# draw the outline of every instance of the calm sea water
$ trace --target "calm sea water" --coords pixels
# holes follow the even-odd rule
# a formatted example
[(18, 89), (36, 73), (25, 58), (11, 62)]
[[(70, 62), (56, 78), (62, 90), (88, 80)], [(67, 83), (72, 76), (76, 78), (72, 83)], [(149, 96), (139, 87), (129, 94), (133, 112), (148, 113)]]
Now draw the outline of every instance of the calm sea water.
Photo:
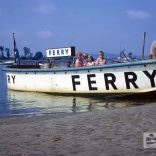
[[(151, 102), (149, 101), (145, 101), (139, 100), (141, 101), (116, 99), (108, 98), (107, 99), (101, 98), (87, 98), (83, 97), (67, 96), (59, 96), (41, 93), (25, 92), (7, 90), (6, 86), (6, 82), (5, 73), (0, 70), (0, 116), (21, 115), (36, 115), (62, 113), (75, 113), (93, 111), (109, 109), (113, 109), (125, 107), (138, 106), (144, 104), (148, 104)], [(0, 69), (2, 69), (2, 65), (0, 65)]]

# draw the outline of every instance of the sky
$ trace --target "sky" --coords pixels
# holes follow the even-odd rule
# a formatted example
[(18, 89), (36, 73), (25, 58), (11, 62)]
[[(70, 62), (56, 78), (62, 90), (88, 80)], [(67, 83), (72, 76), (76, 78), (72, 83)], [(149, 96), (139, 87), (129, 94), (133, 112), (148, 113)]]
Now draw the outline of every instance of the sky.
[(145, 54), (149, 53), (151, 44), (153, 40), (156, 40), (156, 0), (0, 0), (0, 45), (12, 49), (13, 47), (12, 33), (14, 32), (16, 38), (17, 46), (21, 54), (23, 53), (23, 47), (29, 47), (32, 53), (39, 51), (45, 52), (46, 48), (53, 48), (75, 46), (77, 51), (84, 51), (90, 53), (97, 53), (100, 49), (110, 54), (112, 53), (119, 54), (121, 50), (125, 49), (128, 52), (132, 52), (136, 55), (141, 55), (143, 38), (143, 33), (147, 31), (145, 50)]

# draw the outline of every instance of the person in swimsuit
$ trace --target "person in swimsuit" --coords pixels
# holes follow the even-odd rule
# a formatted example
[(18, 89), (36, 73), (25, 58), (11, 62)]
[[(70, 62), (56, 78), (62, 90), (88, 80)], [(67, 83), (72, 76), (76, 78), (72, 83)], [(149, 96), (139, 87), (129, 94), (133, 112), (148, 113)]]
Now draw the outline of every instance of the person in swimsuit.
[(94, 58), (92, 56), (88, 56), (88, 61), (86, 65), (87, 66), (94, 66), (95, 65)]
[(103, 51), (99, 51), (97, 61), (96, 60), (95, 65), (102, 65), (106, 64), (106, 60), (104, 58), (104, 52)]
[(75, 67), (79, 67), (84, 66), (82, 54), (81, 52), (77, 52), (76, 55)]

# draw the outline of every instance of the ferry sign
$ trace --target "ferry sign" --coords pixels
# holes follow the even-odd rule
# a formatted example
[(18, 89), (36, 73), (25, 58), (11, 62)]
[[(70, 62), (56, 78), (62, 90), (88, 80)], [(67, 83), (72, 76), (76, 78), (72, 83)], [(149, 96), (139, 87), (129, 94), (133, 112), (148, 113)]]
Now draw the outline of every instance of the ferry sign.
[(71, 56), (75, 56), (75, 47), (68, 47), (70, 48), (66, 47), (68, 48), (51, 48), (46, 50), (47, 57), (58, 57)]

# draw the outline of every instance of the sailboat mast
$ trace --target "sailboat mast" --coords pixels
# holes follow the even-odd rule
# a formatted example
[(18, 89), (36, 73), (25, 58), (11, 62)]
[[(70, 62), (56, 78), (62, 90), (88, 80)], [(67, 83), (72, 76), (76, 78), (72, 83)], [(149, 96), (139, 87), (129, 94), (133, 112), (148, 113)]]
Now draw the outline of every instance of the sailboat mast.
[(145, 44), (146, 36), (146, 32), (144, 32), (143, 40), (142, 53), (142, 58), (144, 61), (144, 56)]
[(13, 33), (13, 55), (15, 60), (15, 47), (16, 49), (15, 44), (15, 33)]
[(15, 37), (15, 33), (13, 33), (13, 42), (14, 48), (13, 46), (14, 56), (15, 62), (16, 64), (19, 60), (19, 54), (16, 43)]

